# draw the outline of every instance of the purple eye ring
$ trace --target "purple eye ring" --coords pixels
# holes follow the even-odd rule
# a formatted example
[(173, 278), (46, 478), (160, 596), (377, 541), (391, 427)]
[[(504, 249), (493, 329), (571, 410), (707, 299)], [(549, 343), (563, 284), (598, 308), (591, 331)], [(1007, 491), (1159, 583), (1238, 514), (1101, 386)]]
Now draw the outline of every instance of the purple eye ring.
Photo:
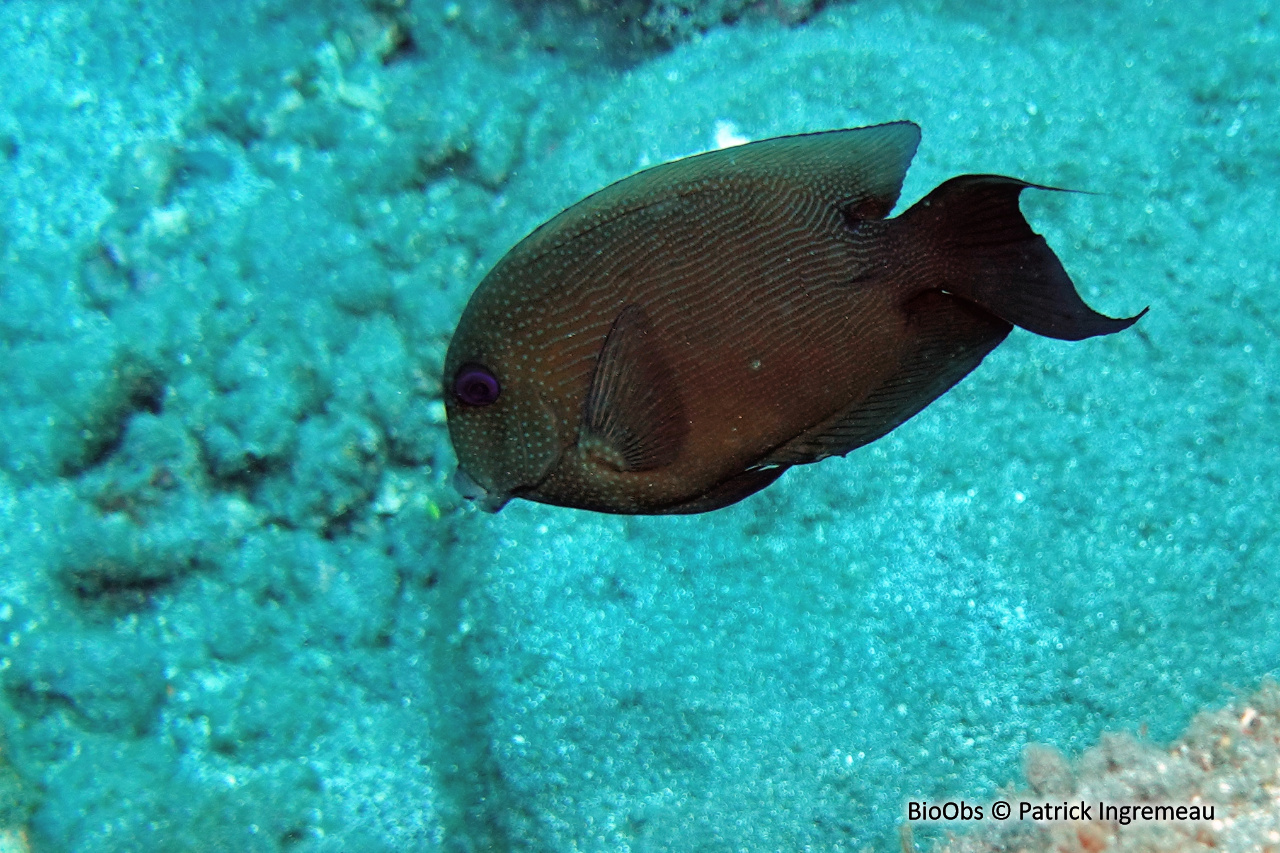
[(484, 366), (476, 364), (466, 364), (461, 367), (456, 375), (453, 388), (455, 396), (464, 404), (480, 407), (488, 406), (496, 402), (501, 392), (501, 387), (496, 377)]

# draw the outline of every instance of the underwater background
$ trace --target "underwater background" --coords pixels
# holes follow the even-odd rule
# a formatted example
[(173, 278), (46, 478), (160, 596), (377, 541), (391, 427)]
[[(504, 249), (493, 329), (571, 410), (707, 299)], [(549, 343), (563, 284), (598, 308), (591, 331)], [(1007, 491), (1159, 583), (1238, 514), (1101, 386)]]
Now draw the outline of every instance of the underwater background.
[[(1077, 755), (1109, 730), (1169, 741), (1200, 708), (1221, 704), (1280, 668), (1280, 540), (1277, 536), (1280, 210), (1280, 25), (1268, 0), (1079, 2), (568, 2), (5, 0), (0, 9), (0, 843), (5, 851), (720, 851), (896, 849), (906, 799), (981, 799), (1020, 777), (1023, 747), (1038, 742)], [(763, 493), (718, 513), (684, 518), (613, 517), (518, 502), (492, 516), (456, 496), (438, 376), (450, 332), (476, 281), (522, 235), (584, 194), (651, 164), (741, 140), (897, 120), (916, 120), (924, 134), (899, 210), (951, 175), (986, 171), (1097, 194), (1026, 193), (1022, 206), (1094, 307), (1115, 317), (1152, 309), (1130, 332), (1069, 345), (1016, 330), (968, 379), (890, 436), (843, 459), (795, 469)]]

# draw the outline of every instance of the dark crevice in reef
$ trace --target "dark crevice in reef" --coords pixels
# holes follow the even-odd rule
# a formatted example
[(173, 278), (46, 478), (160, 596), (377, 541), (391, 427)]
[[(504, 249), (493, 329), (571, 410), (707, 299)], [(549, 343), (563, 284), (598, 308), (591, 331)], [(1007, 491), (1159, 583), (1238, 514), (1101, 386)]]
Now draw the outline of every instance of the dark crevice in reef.
[(621, 0), (617, 2), (584, 0), (512, 0), (513, 5), (533, 39), (547, 51), (563, 55), (569, 59), (602, 61), (619, 68), (633, 66), (721, 26), (731, 26), (743, 21), (770, 21), (792, 26), (805, 23), (833, 0)]
[(121, 578), (113, 571), (92, 569), (68, 574), (66, 585), (81, 606), (87, 610), (114, 617), (141, 611), (150, 607), (155, 597), (170, 589), (177, 580), (172, 576), (138, 577)]
[(63, 476), (75, 476), (101, 465), (120, 450), (129, 420), (137, 413), (160, 414), (166, 391), (165, 381), (160, 373), (140, 359), (125, 355), (112, 368), (112, 379), (92, 403), (76, 416), (82, 426), (80, 433), (81, 453), (70, 455), (64, 463), (62, 472)]

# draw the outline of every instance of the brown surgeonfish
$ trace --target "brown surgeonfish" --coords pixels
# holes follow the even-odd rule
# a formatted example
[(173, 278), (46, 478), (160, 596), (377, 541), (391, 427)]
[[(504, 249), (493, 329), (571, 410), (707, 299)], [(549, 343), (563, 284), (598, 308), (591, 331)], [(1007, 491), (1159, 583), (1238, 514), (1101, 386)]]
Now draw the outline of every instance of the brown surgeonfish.
[(1019, 194), (1035, 184), (991, 174), (950, 178), (901, 215), (888, 219), (919, 141), (919, 128), (908, 122), (776, 138), (698, 155), (642, 171), (584, 199), (533, 231), (491, 269), (466, 306), (445, 359), (444, 394), (450, 432), (459, 462), (458, 490), (493, 511), (513, 497), (604, 512), (642, 514), (696, 513), (727, 506), (769, 485), (790, 467), (845, 454), (890, 432), (961, 380), (1016, 326), (1053, 339), (1075, 340), (1122, 331), (1139, 319), (1104, 317), (1084, 303), (1055, 254), (1020, 214)]

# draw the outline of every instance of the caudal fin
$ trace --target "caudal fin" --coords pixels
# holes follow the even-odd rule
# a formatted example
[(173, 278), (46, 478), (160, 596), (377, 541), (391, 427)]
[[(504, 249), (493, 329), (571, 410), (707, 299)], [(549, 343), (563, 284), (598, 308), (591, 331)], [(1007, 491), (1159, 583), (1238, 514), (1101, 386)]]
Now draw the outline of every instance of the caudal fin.
[(941, 254), (936, 267), (943, 277), (941, 289), (974, 303), (1010, 323), (1040, 335), (1063, 340), (1075, 340), (1122, 331), (1135, 323), (1148, 309), (1130, 318), (1111, 318), (1094, 311), (1083, 301), (1059, 260), (1042, 236), (1035, 233), (1022, 215), (1018, 201), (1023, 188), (1056, 189), (996, 175), (962, 175), (944, 182), (903, 215), (914, 227), (924, 229), (922, 236)]

